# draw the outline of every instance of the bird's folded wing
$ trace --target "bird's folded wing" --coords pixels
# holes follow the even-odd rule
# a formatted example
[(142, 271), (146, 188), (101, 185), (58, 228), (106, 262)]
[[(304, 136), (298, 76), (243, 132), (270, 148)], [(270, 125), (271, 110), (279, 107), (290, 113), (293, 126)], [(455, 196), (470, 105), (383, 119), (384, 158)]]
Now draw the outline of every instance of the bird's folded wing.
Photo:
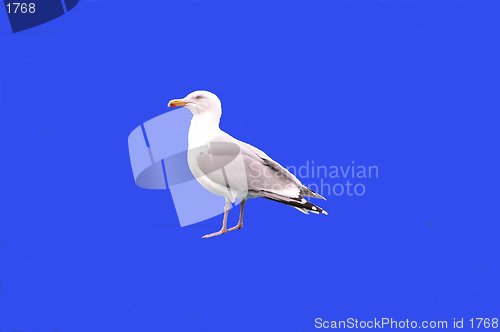
[[(283, 196), (296, 198), (303, 196), (321, 197), (301, 184), (299, 180), (285, 168), (280, 165), (260, 150), (248, 144), (235, 139), (225, 133), (216, 137), (209, 142), (207, 152), (198, 156), (197, 161), (200, 168), (206, 176), (219, 185), (241, 191), (247, 191), (257, 196), (261, 192), (272, 192)], [(223, 172), (217, 171), (223, 169)]]
[(232, 141), (239, 145), (242, 151), (242, 153), (246, 153), (251, 156), (257, 159), (264, 164), (273, 169), (282, 176), (286, 178), (290, 181), (296, 185), (300, 192), (301, 196), (318, 198), (325, 199), (324, 197), (311, 190), (307, 187), (302, 184), (290, 171), (275, 161), (265, 153), (259, 149), (249, 144), (242, 141), (236, 139), (229, 135), (225, 133), (224, 137), (217, 138), (228, 141)]

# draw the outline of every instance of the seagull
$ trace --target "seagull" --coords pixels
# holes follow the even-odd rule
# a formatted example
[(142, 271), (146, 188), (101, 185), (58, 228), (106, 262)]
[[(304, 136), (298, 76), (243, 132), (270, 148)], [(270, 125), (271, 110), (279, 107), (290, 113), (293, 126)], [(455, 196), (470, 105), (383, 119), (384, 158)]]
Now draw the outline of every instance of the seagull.
[[(246, 202), (249, 198), (264, 198), (291, 206), (306, 214), (311, 213), (328, 215), (326, 211), (318, 206), (307, 201), (304, 197), (326, 199), (302, 184), (294, 175), (262, 151), (251, 145), (234, 138), (220, 129), (220, 120), (222, 113), (221, 101), (216, 95), (208, 91), (201, 90), (189, 93), (185, 98), (169, 100), (168, 107), (185, 107), (193, 114), (188, 133), (188, 163), (190, 171), (198, 182), (208, 191), (225, 198), (224, 213), (222, 227), (219, 231), (204, 235), (203, 238), (210, 238), (243, 228), (243, 215)], [(236, 226), (228, 228), (227, 223), (228, 212), (237, 198), (240, 202), (239, 220)]]

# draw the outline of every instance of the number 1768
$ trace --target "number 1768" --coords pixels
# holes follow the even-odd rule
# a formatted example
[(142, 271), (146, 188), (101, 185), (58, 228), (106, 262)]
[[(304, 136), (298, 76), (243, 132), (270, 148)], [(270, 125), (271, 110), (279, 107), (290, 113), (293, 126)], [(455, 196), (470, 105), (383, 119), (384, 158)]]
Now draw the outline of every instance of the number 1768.
[(28, 13), (32, 14), (36, 12), (36, 4), (34, 3), (26, 3), (16, 2), (10, 3), (10, 2), (6, 4), (8, 14), (14, 13), (12, 14), (16, 14), (19, 13), (24, 14)]

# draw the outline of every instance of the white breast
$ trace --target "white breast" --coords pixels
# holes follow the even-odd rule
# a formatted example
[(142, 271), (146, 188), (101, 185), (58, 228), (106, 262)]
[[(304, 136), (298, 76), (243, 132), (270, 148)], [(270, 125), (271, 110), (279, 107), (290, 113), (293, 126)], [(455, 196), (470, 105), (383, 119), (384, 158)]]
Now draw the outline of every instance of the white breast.
[(209, 142), (215, 137), (216, 137), (222, 133), (218, 126), (208, 123), (202, 118), (194, 116), (191, 122), (188, 135), (188, 165), (193, 175), (196, 179), (205, 189), (214, 194), (227, 197), (234, 202), (234, 194), (230, 193), (227, 188), (217, 183), (215, 183), (204, 174), (198, 165), (197, 160), (199, 154), (207, 151)]

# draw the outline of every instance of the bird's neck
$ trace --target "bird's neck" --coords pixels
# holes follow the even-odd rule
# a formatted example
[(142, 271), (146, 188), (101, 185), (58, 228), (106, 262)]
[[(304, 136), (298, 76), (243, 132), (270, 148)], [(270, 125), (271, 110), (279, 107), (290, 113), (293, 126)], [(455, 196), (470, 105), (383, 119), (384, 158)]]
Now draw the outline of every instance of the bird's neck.
[(192, 119), (189, 130), (188, 139), (190, 148), (198, 146), (202, 146), (207, 144), (213, 137), (217, 136), (220, 132), (219, 124), (220, 122), (220, 117), (212, 114), (195, 114)]

